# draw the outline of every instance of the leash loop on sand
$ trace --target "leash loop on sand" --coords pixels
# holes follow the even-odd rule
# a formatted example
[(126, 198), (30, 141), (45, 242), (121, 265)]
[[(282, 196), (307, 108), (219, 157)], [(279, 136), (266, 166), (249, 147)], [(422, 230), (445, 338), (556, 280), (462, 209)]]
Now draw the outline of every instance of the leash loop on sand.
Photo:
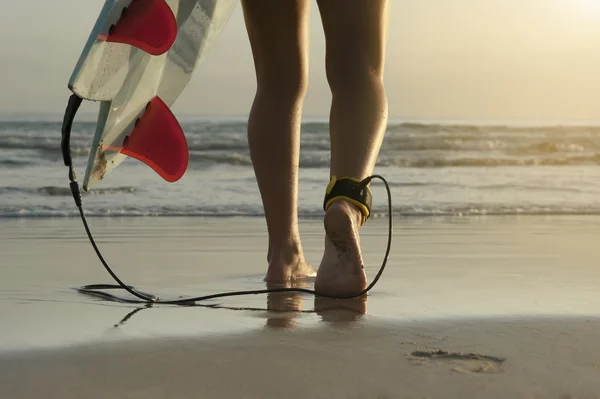
[[(101, 263), (118, 285), (104, 284), (96, 284), (83, 286), (77, 289), (78, 292), (102, 298), (107, 300), (124, 303), (151, 304), (168, 304), (186, 306), (192, 306), (197, 302), (226, 297), (291, 292), (304, 293), (334, 299), (349, 299), (362, 296), (371, 290), (378, 282), (386, 266), (391, 249), (393, 227), (392, 204), (391, 190), (385, 178), (379, 175), (372, 175), (360, 182), (360, 187), (365, 187), (374, 179), (380, 179), (384, 184), (387, 192), (388, 208), (388, 237), (385, 255), (379, 270), (372, 282), (363, 290), (355, 294), (343, 295), (333, 295), (303, 288), (278, 288), (254, 290), (225, 292), (221, 293), (187, 298), (164, 300), (154, 295), (140, 291), (133, 287), (125, 284), (113, 271), (103, 257), (93, 237), (84, 213), (80, 189), (74, 171), (71, 155), (70, 140), (73, 121), (82, 101), (80, 97), (74, 94), (69, 99), (63, 122), (61, 147), (64, 163), (69, 169), (70, 188), (88, 238)], [(109, 290), (124, 290), (138, 299), (127, 299), (105, 292)]]

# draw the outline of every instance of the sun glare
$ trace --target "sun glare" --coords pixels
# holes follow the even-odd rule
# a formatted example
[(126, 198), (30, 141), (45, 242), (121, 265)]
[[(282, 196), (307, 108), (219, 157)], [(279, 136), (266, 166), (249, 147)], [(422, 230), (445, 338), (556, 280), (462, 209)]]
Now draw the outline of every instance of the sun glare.
[(585, 12), (600, 12), (600, 0), (564, 0), (569, 3), (574, 7), (576, 7), (580, 9)]

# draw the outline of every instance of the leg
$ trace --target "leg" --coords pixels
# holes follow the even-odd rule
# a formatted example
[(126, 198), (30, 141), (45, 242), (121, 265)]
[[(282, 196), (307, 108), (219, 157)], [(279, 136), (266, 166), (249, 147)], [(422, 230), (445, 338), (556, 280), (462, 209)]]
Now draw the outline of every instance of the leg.
[(308, 65), (308, 20), (310, 0), (243, 0), (242, 5), (254, 60), (257, 79), (257, 90), (248, 123), (248, 136), (250, 152), (264, 208), (269, 237), (267, 281), (284, 281), (316, 275), (314, 269), (305, 261), (299, 235), (297, 216), (297, 206), (299, 146), (302, 107), (307, 85)]
[[(385, 133), (388, 109), (383, 80), (388, 18), (388, 0), (318, 0), (326, 41), (326, 64), (328, 81), (332, 92), (332, 104), (330, 116), (331, 156), (331, 176), (365, 178), (373, 171)], [(367, 286), (360, 247), (358, 229), (362, 223), (361, 214), (357, 207), (343, 200), (338, 200), (328, 209), (324, 222), (326, 233), (325, 251), (315, 283), (317, 290), (331, 293), (348, 294), (359, 292)]]

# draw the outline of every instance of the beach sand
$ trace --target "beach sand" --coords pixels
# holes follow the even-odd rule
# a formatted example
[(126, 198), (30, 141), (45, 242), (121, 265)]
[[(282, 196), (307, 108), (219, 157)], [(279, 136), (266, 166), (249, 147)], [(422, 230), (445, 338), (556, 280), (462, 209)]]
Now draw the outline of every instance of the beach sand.
[[(600, 217), (575, 216), (478, 217), (396, 219), (392, 254), (382, 279), (366, 300), (332, 301), (301, 294), (275, 294), (214, 300), (201, 307), (160, 306), (153, 308), (105, 301), (77, 293), (73, 288), (91, 283), (113, 283), (93, 253), (78, 219), (8, 219), (0, 221), (0, 321), (0, 398), (521, 398), (600, 398), (600, 306), (600, 265), (597, 245)], [(264, 288), (266, 241), (264, 221), (250, 218), (107, 218), (89, 220), (104, 255), (124, 282), (165, 297), (199, 295), (231, 290)], [(364, 229), (362, 240), (369, 278), (375, 275), (385, 250), (386, 220), (372, 218)], [(301, 230), (308, 259), (317, 265), (323, 245), (321, 224), (317, 221), (302, 221)]]

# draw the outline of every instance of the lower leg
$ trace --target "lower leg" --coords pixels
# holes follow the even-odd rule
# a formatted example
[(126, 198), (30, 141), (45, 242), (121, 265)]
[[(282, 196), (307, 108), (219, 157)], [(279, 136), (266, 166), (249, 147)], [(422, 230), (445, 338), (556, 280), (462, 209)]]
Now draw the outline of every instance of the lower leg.
[(248, 122), (248, 136), (250, 153), (265, 212), (269, 238), (267, 281), (286, 281), (316, 274), (314, 270), (304, 259), (298, 228), (297, 213), (297, 201), (300, 125), (303, 100), (306, 89), (307, 71), (307, 21), (310, 2), (306, 0), (243, 0), (242, 5), (255, 64), (257, 80), (257, 91)]
[(248, 129), (249, 148), (264, 208), (269, 238), (269, 247), (267, 257), (269, 264), (266, 281), (284, 281), (314, 275), (314, 270), (305, 262), (299, 234), (297, 215), (298, 165), (300, 104), (287, 104), (271, 93), (258, 90), (249, 118)]
[(383, 83), (383, 77), (369, 71), (365, 71), (346, 85), (343, 84), (332, 89), (332, 105), (330, 115), (331, 159), (330, 171), (332, 176), (345, 177), (352, 177), (361, 180), (372, 174), (381, 146), (387, 124), (388, 106)]
[[(330, 116), (331, 158), (331, 176), (348, 177), (361, 180), (372, 174), (380, 149), (387, 123), (388, 107), (383, 81), (388, 5), (386, 0), (358, 0), (351, 2), (340, 0), (319, 0), (327, 44), (327, 72), (333, 98)], [(362, 291), (367, 286), (358, 232), (365, 218), (359, 208), (344, 200), (337, 200), (327, 210), (324, 221), (326, 234), (325, 249), (315, 284), (318, 290), (340, 294), (350, 294)]]
[(343, 0), (318, 0), (324, 26), (327, 43), (327, 77), (332, 93), (332, 103), (330, 115), (331, 157), (331, 175), (354, 177), (358, 179), (364, 178), (371, 174), (376, 162), (383, 139), (388, 117), (388, 105), (383, 81), (389, 7), (387, 0), (357, 0), (350, 2)]

